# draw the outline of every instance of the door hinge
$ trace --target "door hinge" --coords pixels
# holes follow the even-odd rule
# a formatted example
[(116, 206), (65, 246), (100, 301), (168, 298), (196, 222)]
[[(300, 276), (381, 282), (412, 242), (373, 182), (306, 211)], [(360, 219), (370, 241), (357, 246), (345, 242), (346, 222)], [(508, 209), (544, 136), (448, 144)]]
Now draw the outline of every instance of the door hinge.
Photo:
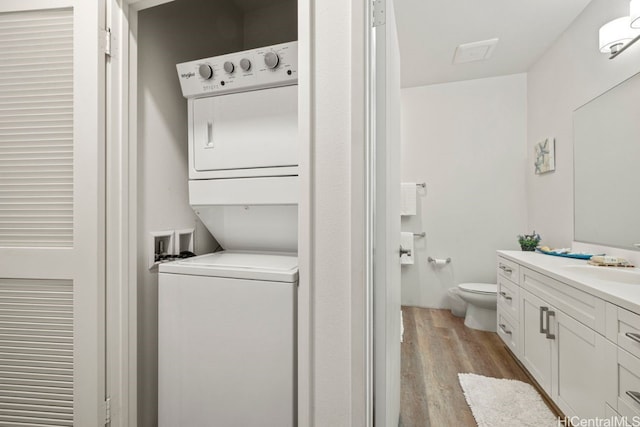
[(106, 56), (109, 57), (111, 56), (112, 37), (110, 28), (100, 29), (101, 35), (101, 48)]
[(104, 424), (107, 425), (111, 423), (111, 401), (110, 397), (107, 397), (104, 403), (104, 407), (105, 413), (104, 411), (105, 416), (105, 420)]
[(372, 7), (373, 16), (372, 21), (372, 26), (375, 27), (386, 24), (385, 5), (385, 0), (373, 0)]

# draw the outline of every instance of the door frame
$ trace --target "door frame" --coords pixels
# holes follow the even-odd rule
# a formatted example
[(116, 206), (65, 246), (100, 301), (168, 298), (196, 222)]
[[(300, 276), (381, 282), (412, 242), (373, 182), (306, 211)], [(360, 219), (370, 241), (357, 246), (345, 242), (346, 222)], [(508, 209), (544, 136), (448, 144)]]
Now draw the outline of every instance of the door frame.
[[(137, 113), (138, 71), (137, 28), (139, 11), (173, 1), (169, 0), (108, 0), (107, 26), (111, 29), (111, 55), (107, 75), (109, 85), (107, 115), (107, 335), (107, 395), (111, 397), (111, 426), (137, 426), (137, 409), (137, 272), (138, 268), (137, 255)], [(312, 0), (298, 0), (298, 44), (305, 47), (299, 50), (299, 120), (300, 152), (299, 177), (301, 195), (298, 210), (299, 237), (298, 254), (299, 263), (298, 316), (298, 396), (298, 426), (313, 426), (313, 327), (312, 250), (313, 234), (312, 207), (313, 202), (312, 183), (312, 154), (313, 104), (312, 77), (313, 51), (312, 36)]]
[(132, 130), (129, 121), (130, 102), (137, 99), (130, 96), (129, 83), (129, 38), (124, 36), (130, 31), (127, 0), (107, 0), (107, 11), (106, 28), (110, 29), (110, 54), (107, 59), (107, 99), (106, 122), (107, 133), (106, 156), (106, 296), (107, 335), (106, 350), (107, 369), (106, 388), (111, 427), (137, 426), (137, 320), (136, 211), (128, 208), (136, 203), (136, 188), (135, 151), (129, 143)]

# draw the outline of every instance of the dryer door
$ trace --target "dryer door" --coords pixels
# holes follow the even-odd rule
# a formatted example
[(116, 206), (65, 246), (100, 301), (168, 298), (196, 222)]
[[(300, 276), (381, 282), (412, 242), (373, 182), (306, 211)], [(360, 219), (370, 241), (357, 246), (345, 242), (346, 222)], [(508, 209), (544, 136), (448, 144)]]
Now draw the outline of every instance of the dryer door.
[(192, 146), (193, 164), (196, 171), (206, 171), (294, 166), (298, 164), (297, 147), (297, 85), (296, 85), (204, 98), (194, 99), (192, 107)]

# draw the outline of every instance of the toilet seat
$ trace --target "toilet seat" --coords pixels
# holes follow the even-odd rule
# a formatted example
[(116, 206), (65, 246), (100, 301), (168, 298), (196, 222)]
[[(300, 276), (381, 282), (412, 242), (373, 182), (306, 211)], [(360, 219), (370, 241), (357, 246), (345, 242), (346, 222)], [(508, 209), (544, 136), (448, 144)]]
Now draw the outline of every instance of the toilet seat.
[(477, 294), (487, 294), (485, 295), (497, 294), (497, 284), (483, 283), (462, 283), (458, 285), (458, 288), (464, 291)]

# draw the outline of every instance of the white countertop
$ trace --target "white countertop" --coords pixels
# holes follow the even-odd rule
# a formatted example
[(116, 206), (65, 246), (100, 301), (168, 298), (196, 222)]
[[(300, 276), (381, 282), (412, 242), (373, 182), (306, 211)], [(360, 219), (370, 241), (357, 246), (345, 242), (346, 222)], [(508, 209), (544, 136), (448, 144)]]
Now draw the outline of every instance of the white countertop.
[[(516, 251), (507, 251), (499, 250), (498, 255), (576, 288), (633, 312), (640, 314), (640, 281), (636, 284), (613, 282), (588, 277), (565, 267), (573, 265), (588, 265), (587, 261), (583, 260), (547, 255), (536, 252)], [(618, 268), (629, 271), (640, 273), (640, 268)], [(612, 267), (594, 267), (598, 268), (614, 268)]]

